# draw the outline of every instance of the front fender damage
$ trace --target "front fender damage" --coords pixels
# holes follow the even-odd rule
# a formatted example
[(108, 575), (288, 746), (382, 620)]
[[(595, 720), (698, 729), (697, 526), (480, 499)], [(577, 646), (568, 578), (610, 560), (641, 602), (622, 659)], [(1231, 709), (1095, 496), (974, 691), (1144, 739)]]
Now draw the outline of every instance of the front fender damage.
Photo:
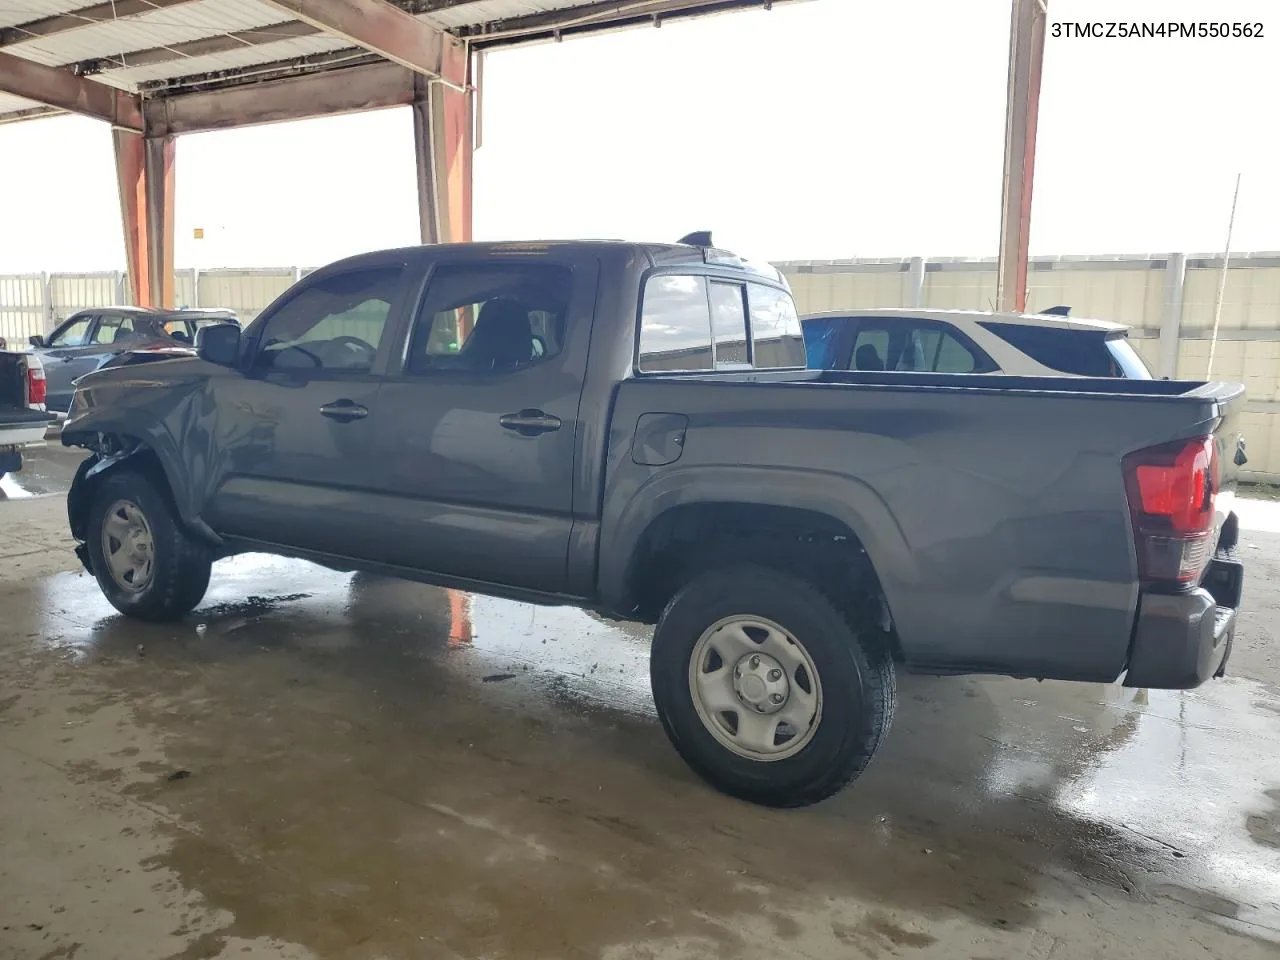
[(88, 558), (85, 542), (87, 521), (92, 498), (92, 480), (138, 453), (143, 448), (136, 442), (123, 445), (99, 434), (92, 444), (83, 444), (94, 454), (83, 461), (78, 468), (67, 497), (68, 522), (71, 532), (76, 541), (75, 553), (87, 572), (93, 574)]

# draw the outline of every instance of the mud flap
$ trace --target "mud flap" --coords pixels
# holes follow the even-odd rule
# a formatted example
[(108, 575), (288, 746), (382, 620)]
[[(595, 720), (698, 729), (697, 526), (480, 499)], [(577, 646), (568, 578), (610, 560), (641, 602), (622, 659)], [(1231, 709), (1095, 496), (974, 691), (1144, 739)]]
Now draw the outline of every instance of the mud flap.
[(1226, 639), (1226, 648), (1224, 652), (1222, 661), (1213, 676), (1216, 680), (1226, 676), (1226, 671), (1232, 650), (1234, 634)]

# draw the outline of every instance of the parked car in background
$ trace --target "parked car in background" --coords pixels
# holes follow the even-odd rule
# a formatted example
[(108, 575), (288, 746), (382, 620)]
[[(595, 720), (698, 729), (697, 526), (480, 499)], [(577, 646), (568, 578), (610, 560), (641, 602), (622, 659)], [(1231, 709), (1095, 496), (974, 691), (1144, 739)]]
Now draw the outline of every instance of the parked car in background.
[(866, 371), (993, 374), (1029, 376), (1067, 376), (1151, 379), (1151, 374), (1128, 340), (1127, 328), (1118, 323), (1056, 315), (1035, 315), (953, 310), (896, 308), (817, 313), (802, 318), (808, 365), (813, 368)]
[(45, 374), (39, 357), (29, 350), (11, 351), (0, 338), (0, 477), (22, 469), (24, 448), (43, 442), (48, 425), (54, 419), (45, 409)]
[(69, 407), (76, 379), (100, 368), (116, 357), (130, 351), (162, 351), (178, 347), (193, 347), (197, 328), (213, 322), (239, 322), (233, 311), (221, 309), (154, 310), (130, 306), (110, 306), (81, 310), (63, 321), (48, 337), (32, 336), (29, 341), (44, 363), (48, 384), (48, 409), (63, 414)]

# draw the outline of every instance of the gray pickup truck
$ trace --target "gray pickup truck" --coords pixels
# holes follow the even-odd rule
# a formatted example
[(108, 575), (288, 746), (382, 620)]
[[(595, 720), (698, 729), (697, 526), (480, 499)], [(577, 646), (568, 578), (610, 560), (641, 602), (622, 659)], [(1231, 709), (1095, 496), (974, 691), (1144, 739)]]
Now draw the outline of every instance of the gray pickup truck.
[(79, 381), (61, 440), (91, 450), (68, 497), (69, 518), (82, 560), (116, 609), (142, 619), (181, 618), (202, 600), (215, 558), (257, 550), (537, 603), (579, 605), (615, 618), (655, 623), (650, 672), (659, 718), (676, 749), (707, 781), (736, 796), (781, 807), (827, 798), (864, 770), (892, 721), (897, 669), (940, 674), (979, 673), (1190, 688), (1223, 671), (1242, 590), (1231, 498), (1244, 451), (1237, 435), (1243, 388), (1221, 383), (804, 370), (801, 330), (784, 280), (706, 245), (563, 242), (450, 245), (379, 252), (332, 264), (296, 284), (247, 327), (207, 326), (197, 337), (197, 355), (99, 371)]

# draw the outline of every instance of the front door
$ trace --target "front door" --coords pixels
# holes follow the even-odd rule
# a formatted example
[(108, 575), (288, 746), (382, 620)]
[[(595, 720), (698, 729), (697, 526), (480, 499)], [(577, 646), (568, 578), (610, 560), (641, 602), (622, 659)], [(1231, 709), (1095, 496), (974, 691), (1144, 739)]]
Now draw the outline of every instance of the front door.
[(377, 543), (370, 538), (369, 512), (377, 508), (369, 495), (379, 471), (371, 447), (382, 413), (379, 388), (404, 283), (403, 264), (392, 264), (318, 276), (307, 281), (250, 329), (244, 368), (210, 378), (219, 423), (212, 447), (221, 463), (209, 510), (213, 527), (222, 534), (342, 557), (377, 557)]
[(99, 348), (91, 342), (97, 316), (91, 311), (72, 316), (50, 335), (41, 354), (47, 380), (47, 406), (51, 411), (67, 413), (74, 391), (74, 381), (96, 367), (95, 356)]
[(415, 313), (398, 375), (388, 376), (378, 399), (384, 415), (377, 428), (379, 483), (388, 500), (380, 516), (385, 551), (400, 564), (436, 573), (546, 592), (565, 590), (567, 553), (573, 521), (575, 442), (599, 268), (593, 259), (542, 255), (536, 258), (436, 260)]

